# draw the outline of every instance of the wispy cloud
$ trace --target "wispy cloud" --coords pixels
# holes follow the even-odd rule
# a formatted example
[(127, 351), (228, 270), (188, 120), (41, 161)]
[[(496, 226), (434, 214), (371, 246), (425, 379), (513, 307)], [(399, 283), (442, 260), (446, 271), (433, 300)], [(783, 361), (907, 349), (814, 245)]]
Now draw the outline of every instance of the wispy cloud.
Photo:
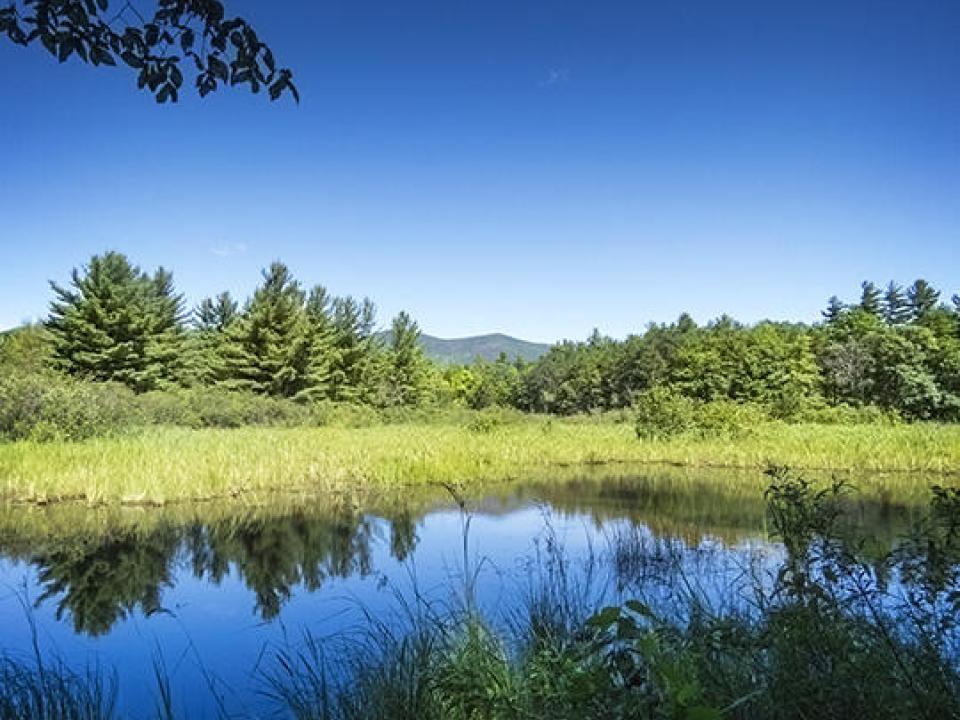
[(565, 67), (555, 67), (549, 69), (545, 78), (540, 81), (539, 86), (545, 88), (564, 84), (569, 81), (570, 75), (569, 69)]
[(240, 242), (222, 242), (210, 249), (211, 253), (219, 257), (228, 257), (245, 254), (247, 250), (247, 246), (246, 243)]

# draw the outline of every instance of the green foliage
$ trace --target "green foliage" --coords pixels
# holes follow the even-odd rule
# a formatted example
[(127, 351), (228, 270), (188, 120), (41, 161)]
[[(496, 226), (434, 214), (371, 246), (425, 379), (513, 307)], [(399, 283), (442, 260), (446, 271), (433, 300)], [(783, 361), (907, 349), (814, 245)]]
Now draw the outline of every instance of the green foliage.
[(939, 301), (940, 293), (936, 290), (924, 279), (917, 279), (907, 290), (907, 298), (912, 314), (913, 319), (921, 320), (931, 311), (935, 309)]
[(863, 312), (879, 317), (882, 313), (882, 294), (879, 288), (872, 281), (864, 281), (861, 286), (861, 297), (859, 307)]
[(406, 312), (402, 312), (393, 320), (389, 336), (390, 342), (387, 360), (387, 375), (385, 379), (386, 404), (393, 406), (415, 406), (421, 404), (427, 392), (427, 382), (428, 364), (419, 343), (420, 335), (419, 327)]
[[(835, 424), (883, 422), (892, 419), (950, 422), (960, 420), (960, 311), (936, 304), (939, 293), (920, 279), (904, 294), (895, 282), (883, 294), (872, 281), (863, 283), (860, 302), (851, 306), (831, 297), (826, 323), (818, 326), (768, 322), (745, 326), (725, 316), (700, 327), (687, 315), (619, 341), (595, 331), (585, 342), (562, 341), (532, 364), (502, 353), (493, 361), (479, 359), (469, 365), (442, 366), (427, 359), (418, 325), (407, 313), (399, 313), (388, 332), (377, 332), (375, 306), (370, 300), (331, 296), (321, 285), (306, 292), (284, 264), (277, 262), (264, 271), (262, 283), (242, 308), (227, 292), (199, 303), (189, 330), (170, 274), (161, 268), (149, 276), (116, 252), (94, 257), (85, 271), (74, 271), (72, 288), (53, 287), (57, 295), (47, 326), (0, 336), (0, 367), (38, 373), (49, 364), (81, 379), (123, 383), (140, 393), (163, 389), (216, 387), (245, 395), (235, 405), (250, 405), (249, 394), (302, 403), (310, 420), (331, 414), (330, 408), (364, 406), (377, 410), (356, 421), (364, 424), (413, 409), (510, 407), (536, 413), (597, 416), (628, 412), (637, 404), (638, 433), (649, 438), (681, 434), (741, 436), (767, 419)], [(194, 427), (220, 424), (199, 418), (196, 403), (155, 395), (152, 402), (161, 421)], [(226, 408), (223, 423), (233, 425), (233, 418), (260, 414)], [(210, 394), (214, 406), (226, 407), (223, 396)], [(267, 415), (299, 416), (286, 410)], [(335, 410), (347, 417), (357, 411)]]
[(150, 277), (120, 253), (110, 252), (93, 258), (85, 269), (73, 271), (70, 288), (51, 283), (56, 296), (47, 325), (52, 338), (54, 361), (68, 374), (90, 380), (122, 383), (137, 391), (146, 391), (174, 381), (179, 374), (182, 343), (182, 297), (175, 293), (171, 275), (161, 267)]
[(0, 333), (0, 374), (16, 374), (39, 373), (50, 367), (52, 363), (52, 350), (50, 333), (41, 325), (28, 325), (5, 332)]
[(207, 0), (161, 0), (151, 19), (147, 20), (132, 5), (105, 0), (62, 0), (54, 3), (18, 0), (0, 8), (0, 36), (4, 35), (14, 44), (26, 47), (38, 40), (45, 49), (62, 63), (73, 56), (94, 66), (124, 66), (136, 72), (139, 89), (148, 88), (159, 103), (176, 102), (184, 82), (184, 72), (196, 71), (195, 84), (201, 97), (222, 86), (248, 84), (254, 94), (265, 88), (273, 101), (287, 91), (299, 102), (290, 70), (277, 67), (272, 50), (259, 39), (253, 27), (243, 18), (226, 16), (222, 2)]
[(842, 316), (846, 309), (846, 308), (840, 299), (835, 295), (829, 298), (826, 309), (821, 313), (826, 322), (831, 324), (839, 320)]
[(379, 390), (382, 379), (383, 365), (382, 345), (375, 331), (376, 307), (368, 297), (359, 303), (350, 296), (336, 299), (333, 308), (334, 345), (334, 358), (330, 398), (335, 401), (370, 403), (374, 400)]
[(696, 426), (697, 402), (665, 386), (659, 386), (638, 395), (634, 404), (636, 419), (636, 429), (638, 437), (645, 440), (671, 438), (692, 431)]
[(304, 310), (306, 295), (285, 265), (275, 261), (263, 274), (263, 280), (240, 317), (226, 327), (222, 353), (224, 366), (222, 383), (224, 387), (278, 397), (293, 398), (313, 390), (310, 369), (313, 351)]
[(646, 440), (666, 439), (686, 434), (705, 436), (717, 436), (736, 437), (747, 434), (769, 419), (766, 414), (758, 405), (722, 400), (703, 402), (691, 399), (666, 386), (660, 386), (638, 395), (634, 407), (637, 436)]
[(300, 426), (317, 424), (322, 416), (314, 409), (285, 399), (259, 395), (247, 392), (230, 392), (221, 388), (198, 387), (148, 393), (136, 398), (136, 410), (143, 424), (166, 425), (193, 428), (237, 428), (247, 426)]
[(52, 441), (57, 440), (81, 440), (92, 437), (121, 432), (135, 424), (138, 418), (133, 395), (125, 386), (114, 383), (87, 383), (50, 373), (0, 376), (0, 438), (10, 440)]
[(907, 323), (911, 318), (911, 309), (907, 298), (900, 285), (894, 281), (890, 281), (885, 292), (884, 297), (883, 306), (884, 318), (889, 325), (901, 325)]

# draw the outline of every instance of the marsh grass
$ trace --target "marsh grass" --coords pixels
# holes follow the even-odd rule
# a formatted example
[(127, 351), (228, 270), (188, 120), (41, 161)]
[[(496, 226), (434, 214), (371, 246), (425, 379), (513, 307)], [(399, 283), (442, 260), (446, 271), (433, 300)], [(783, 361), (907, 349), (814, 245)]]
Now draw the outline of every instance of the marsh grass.
[(115, 675), (105, 673), (100, 667), (92, 666), (79, 673), (56, 656), (52, 657), (41, 648), (37, 626), (28, 606), (24, 601), (25, 622), (29, 625), (32, 641), (32, 655), (22, 658), (0, 654), (0, 720), (112, 720), (115, 716), (117, 688)]
[(150, 429), (130, 436), (92, 439), (82, 442), (19, 442), (0, 445), (0, 497), (9, 502), (41, 504), (72, 500), (89, 504), (161, 505), (173, 502), (231, 498), (252, 500), (272, 492), (344, 492), (447, 483), (465, 485), (516, 480), (539, 470), (562, 467), (626, 463), (761, 469), (772, 462), (818, 472), (838, 471), (952, 474), (960, 470), (960, 427), (929, 424), (836, 426), (766, 423), (744, 437), (678, 437), (660, 440), (638, 440), (632, 427), (627, 424), (571, 422), (530, 418), (479, 424), (405, 424), (358, 428), (244, 428), (233, 430)]

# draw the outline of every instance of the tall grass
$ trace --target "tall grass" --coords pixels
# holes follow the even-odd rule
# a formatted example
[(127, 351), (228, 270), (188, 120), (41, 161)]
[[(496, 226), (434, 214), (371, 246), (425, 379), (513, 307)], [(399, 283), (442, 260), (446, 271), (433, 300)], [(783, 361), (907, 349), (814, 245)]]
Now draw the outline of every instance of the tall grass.
[(456, 424), (409, 424), (356, 428), (244, 428), (233, 430), (152, 429), (132, 436), (99, 438), (78, 442), (24, 442), (0, 444), (0, 499), (40, 504), (74, 499), (88, 503), (162, 504), (179, 501), (253, 497), (278, 491), (319, 492), (410, 486), (444, 482), (471, 484), (515, 480), (537, 470), (561, 466), (619, 463), (662, 463), (695, 467), (761, 468), (770, 463), (823, 471), (956, 473), (960, 467), (960, 427), (928, 424), (841, 426), (765, 424), (743, 437), (681, 437), (639, 441), (633, 428), (624, 424), (571, 422), (534, 418), (517, 421)]

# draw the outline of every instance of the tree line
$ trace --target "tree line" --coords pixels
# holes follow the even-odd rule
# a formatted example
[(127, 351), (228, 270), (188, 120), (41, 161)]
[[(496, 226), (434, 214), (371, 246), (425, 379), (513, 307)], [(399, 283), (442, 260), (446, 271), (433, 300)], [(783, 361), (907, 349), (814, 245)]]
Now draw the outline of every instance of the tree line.
[(51, 363), (62, 372), (87, 380), (122, 383), (138, 393), (173, 387), (212, 386), (304, 402), (323, 400), (369, 404), (417, 404), (422, 401), (428, 364), (418, 345), (419, 328), (405, 311), (392, 320), (388, 344), (376, 332), (376, 307), (368, 298), (332, 297), (321, 284), (306, 290), (285, 265), (277, 261), (263, 271), (261, 283), (243, 305), (226, 292), (203, 300), (189, 313), (182, 294), (177, 293), (171, 273), (161, 267), (149, 275), (120, 253), (112, 252), (93, 257), (85, 268), (73, 270), (69, 286), (52, 283), (55, 299), (45, 326), (50, 336)]
[(334, 297), (321, 285), (306, 288), (280, 261), (269, 265), (251, 297), (242, 302), (225, 292), (205, 299), (189, 311), (168, 270), (143, 271), (122, 254), (111, 252), (93, 257), (85, 267), (73, 271), (69, 285), (51, 284), (55, 297), (43, 329), (0, 346), (0, 363), (8, 367), (43, 364), (83, 381), (119, 383), (137, 393), (180, 388), (213, 388), (244, 396), (274, 398), (305, 405), (326, 402), (385, 408), (461, 405), (479, 409), (492, 406), (555, 414), (594, 413), (632, 408), (645, 393), (665, 391), (694, 403), (730, 402), (756, 405), (772, 417), (793, 419), (832, 409), (873, 410), (909, 420), (960, 421), (960, 296), (942, 303), (940, 292), (921, 279), (904, 288), (892, 281), (882, 289), (870, 280), (862, 284), (859, 298), (848, 304), (832, 296), (818, 324), (763, 322), (746, 326), (725, 315), (702, 326), (685, 314), (672, 323), (648, 325), (644, 331), (618, 341), (595, 332), (584, 342), (561, 341), (535, 363), (505, 357), (463, 365), (440, 365), (426, 357), (419, 345), (419, 326), (405, 311), (395, 316), (387, 333), (378, 330), (376, 307), (368, 298)]

